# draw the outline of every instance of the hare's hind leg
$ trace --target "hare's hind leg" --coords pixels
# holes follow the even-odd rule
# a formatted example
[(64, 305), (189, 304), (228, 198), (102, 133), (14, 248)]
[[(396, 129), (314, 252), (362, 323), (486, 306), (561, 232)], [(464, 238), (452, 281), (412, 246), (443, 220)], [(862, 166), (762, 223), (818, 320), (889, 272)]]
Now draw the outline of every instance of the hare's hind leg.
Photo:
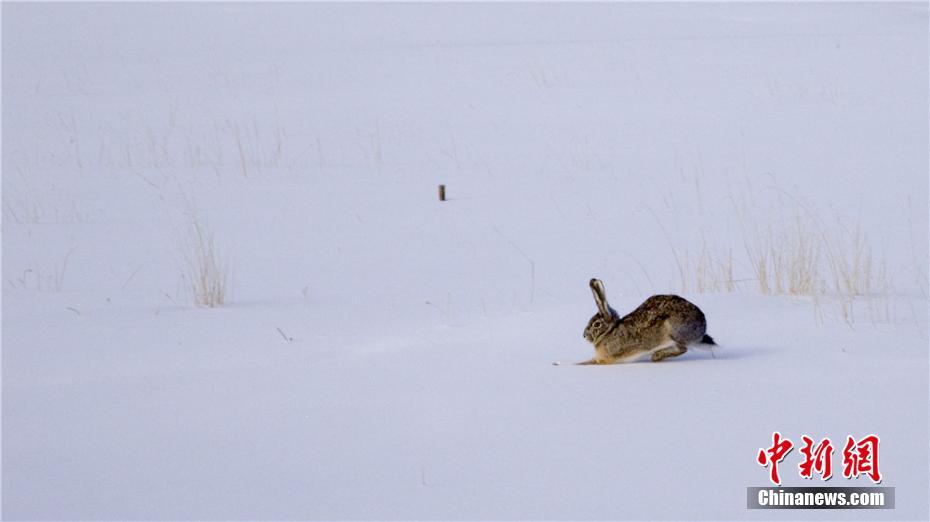
[(659, 362), (669, 357), (677, 357), (687, 352), (687, 346), (682, 343), (676, 341), (672, 346), (659, 349), (652, 353), (651, 358), (653, 362)]

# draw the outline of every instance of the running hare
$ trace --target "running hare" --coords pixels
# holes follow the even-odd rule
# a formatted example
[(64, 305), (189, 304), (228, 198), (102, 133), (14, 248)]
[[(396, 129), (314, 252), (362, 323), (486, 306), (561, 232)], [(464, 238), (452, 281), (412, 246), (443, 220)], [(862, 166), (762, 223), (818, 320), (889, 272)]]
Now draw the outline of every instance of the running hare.
[(608, 305), (603, 284), (599, 279), (591, 279), (590, 284), (598, 310), (588, 323), (584, 331), (584, 338), (595, 346), (595, 357), (579, 364), (608, 364), (633, 361), (650, 354), (653, 362), (657, 362), (686, 353), (688, 344), (700, 343), (710, 345), (716, 344), (710, 336), (706, 335), (706, 322), (704, 314), (697, 306), (677, 295), (653, 295), (632, 312), (622, 318)]

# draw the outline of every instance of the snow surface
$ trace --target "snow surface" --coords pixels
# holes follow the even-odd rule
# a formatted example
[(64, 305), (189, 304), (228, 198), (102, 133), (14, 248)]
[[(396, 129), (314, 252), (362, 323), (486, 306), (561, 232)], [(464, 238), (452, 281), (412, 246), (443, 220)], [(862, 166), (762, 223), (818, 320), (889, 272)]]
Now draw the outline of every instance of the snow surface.
[[(21, 519), (924, 519), (928, 514), (928, 40), (926, 4), (3, 4), (3, 273), (3, 518)], [(897, 488), (894, 511), (746, 511), (745, 488), (768, 482), (754, 456), (776, 430), (792, 439), (880, 435), (883, 485)], [(855, 299), (851, 316), (837, 299), (760, 296), (744, 249), (754, 234), (802, 213), (837, 227), (859, 227), (890, 276), (880, 294)], [(595, 367), (551, 366), (592, 356), (581, 330), (595, 309), (586, 281), (602, 278), (612, 305), (623, 314), (653, 293), (678, 292), (702, 307), (719, 347), (714, 354), (698, 349), (666, 362)], [(183, 279), (185, 246), (194, 218), (213, 233), (230, 270), (230, 303), (216, 310), (193, 307)], [(675, 255), (732, 251), (738, 288), (733, 293), (682, 292)], [(785, 485), (815, 485), (797, 477), (797, 449), (781, 464)], [(871, 485), (837, 477), (828, 486)], [(446, 183), (449, 202), (436, 201), (439, 183)]]

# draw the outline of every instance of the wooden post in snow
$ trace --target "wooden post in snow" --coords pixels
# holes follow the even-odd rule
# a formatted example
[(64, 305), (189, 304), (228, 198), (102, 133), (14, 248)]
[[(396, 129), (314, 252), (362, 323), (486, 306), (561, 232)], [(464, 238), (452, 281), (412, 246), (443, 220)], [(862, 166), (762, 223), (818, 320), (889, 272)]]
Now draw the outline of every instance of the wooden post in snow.
[(440, 201), (444, 201), (446, 200), (445, 193), (445, 185), (440, 183), (439, 188), (439, 199)]

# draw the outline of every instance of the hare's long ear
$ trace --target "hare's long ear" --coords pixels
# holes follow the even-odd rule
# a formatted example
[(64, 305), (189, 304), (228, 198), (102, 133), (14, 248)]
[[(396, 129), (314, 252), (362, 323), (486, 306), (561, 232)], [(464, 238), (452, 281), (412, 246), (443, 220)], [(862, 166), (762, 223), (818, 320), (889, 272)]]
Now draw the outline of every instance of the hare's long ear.
[(594, 298), (601, 316), (607, 319), (611, 318), (612, 316), (606, 297), (606, 293), (602, 282), (597, 279), (591, 279), (589, 285), (591, 287)]

